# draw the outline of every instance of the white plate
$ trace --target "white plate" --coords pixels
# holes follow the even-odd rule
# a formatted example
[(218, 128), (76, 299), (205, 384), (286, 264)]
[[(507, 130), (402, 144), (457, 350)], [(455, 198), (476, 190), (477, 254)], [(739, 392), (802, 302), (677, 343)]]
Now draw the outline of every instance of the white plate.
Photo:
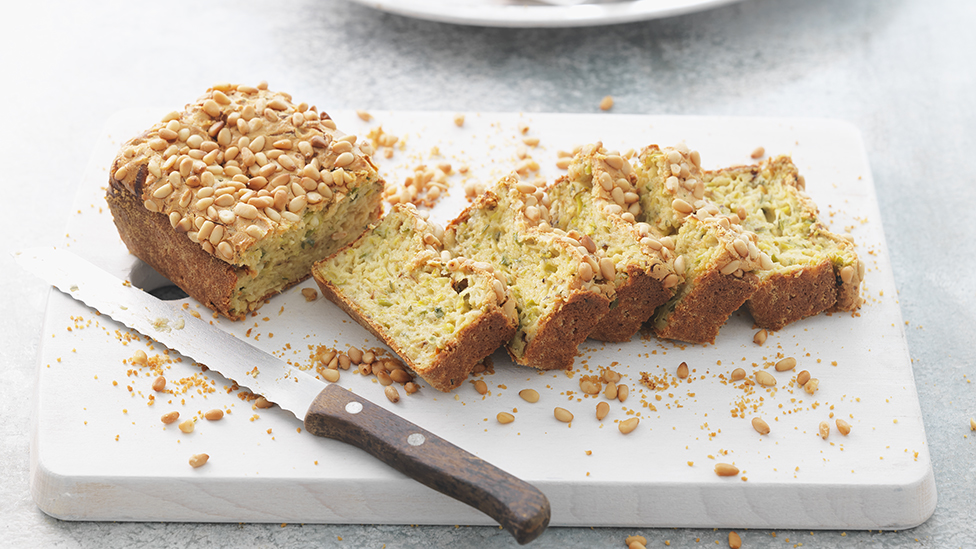
[[(633, 22), (667, 17), (709, 9), (739, 0), (641, 0), (572, 5), (546, 5), (541, 1), (528, 0), (352, 0), (369, 7), (405, 16), (447, 23), (494, 27), (580, 27)], [(572, 4), (574, 0), (554, 0), (553, 4)]]
[[(402, 183), (417, 165), (452, 164), (451, 189), (432, 214), (444, 222), (465, 206), (464, 183), (495, 181), (520, 162), (521, 126), (541, 143), (527, 149), (549, 181), (561, 172), (554, 166), (558, 151), (598, 139), (615, 149), (687, 141), (711, 168), (747, 162), (754, 147), (792, 155), (827, 221), (837, 231), (851, 231), (868, 268), (863, 296), (868, 300), (858, 314), (818, 315), (773, 333), (763, 347), (755, 345), (748, 313), (734, 315), (712, 346), (677, 345), (645, 336), (620, 345), (585, 341), (572, 372), (538, 372), (512, 365), (502, 352), (495, 355), (495, 373), (482, 377), (491, 391), (482, 397), (467, 382), (450, 395), (426, 387), (392, 405), (374, 380), (345, 371), (338, 383), (539, 487), (552, 501), (552, 525), (592, 526), (904, 529), (930, 517), (936, 502), (932, 469), (871, 173), (857, 129), (841, 121), (654, 116), (468, 113), (463, 127), (455, 126), (453, 113), (374, 112), (370, 123), (349, 112), (332, 112), (341, 129), (362, 136), (379, 127), (400, 138), (392, 158), (375, 157), (390, 184)], [(280, 409), (253, 410), (224, 379), (170, 353), (165, 373), (171, 387), (204, 381), (214, 392), (187, 391), (150, 400), (154, 375), (125, 363), (138, 348), (162, 359), (164, 350), (132, 338), (126, 329), (57, 292), (51, 292), (41, 339), (32, 443), (32, 494), (42, 510), (60, 518), (78, 520), (231, 521), (438, 524), (486, 524), (487, 517), (386, 467), (359, 450), (305, 433), (296, 419)], [(315, 285), (309, 281), (276, 297), (246, 321), (213, 320), (215, 325), (298, 365), (310, 365), (310, 345), (379, 347), (377, 340), (327, 301), (306, 302), (299, 290)], [(141, 263), (125, 251), (105, 205), (106, 169), (120, 145), (170, 109), (129, 112), (112, 119), (97, 143), (67, 228), (66, 247), (138, 285)], [(597, 398), (579, 395), (579, 378), (604, 366), (620, 372), (632, 391), (626, 403), (612, 402), (610, 415), (602, 423), (593, 416)], [(797, 372), (775, 373), (770, 366), (781, 356), (792, 356), (822, 382), (814, 398), (792, 384)], [(726, 381), (736, 367), (771, 370), (779, 382), (775, 389), (750, 391)], [(233, 412), (218, 423), (199, 419), (192, 435), (161, 424), (160, 414), (175, 409), (188, 419), (216, 407)], [(854, 428), (848, 437), (833, 432), (826, 441), (817, 436), (818, 423), (844, 417)], [(716, 462), (735, 463), (745, 478), (720, 478), (712, 471)], [(636, 431), (622, 436), (615, 423), (636, 414), (642, 419)], [(773, 427), (769, 436), (758, 436), (748, 421), (759, 414)], [(517, 392), (525, 387), (537, 389), (543, 398), (536, 405), (521, 401)], [(201, 451), (212, 456), (207, 466), (192, 470), (186, 461)], [(576, 414), (571, 426), (553, 419), (556, 405)], [(652, 390), (640, 383), (642, 372), (670, 383)], [(673, 373), (683, 360), (694, 374), (679, 384)], [(514, 424), (500, 425), (495, 414), (516, 409)], [(191, 299), (186, 305), (210, 314)]]

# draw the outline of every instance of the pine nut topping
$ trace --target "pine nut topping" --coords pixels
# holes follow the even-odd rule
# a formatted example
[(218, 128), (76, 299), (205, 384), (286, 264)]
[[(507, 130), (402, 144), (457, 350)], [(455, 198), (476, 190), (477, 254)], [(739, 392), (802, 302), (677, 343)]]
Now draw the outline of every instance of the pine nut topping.
[(194, 468), (198, 468), (201, 467), (207, 463), (209, 459), (209, 455), (204, 453), (196, 454), (190, 457), (189, 461), (189, 465)]
[[(850, 433), (851, 429), (851, 425), (843, 419), (837, 419), (835, 423), (838, 430), (842, 435), (846, 436)], [(972, 430), (976, 430), (976, 426), (974, 426)]]
[(822, 439), (826, 440), (829, 436), (830, 430), (829, 424), (825, 421), (821, 421), (818, 427), (819, 434)]
[(759, 434), (764, 435), (768, 434), (770, 431), (770, 427), (766, 421), (759, 417), (754, 417), (751, 422), (753, 427)]
[(676, 372), (679, 379), (686, 379), (689, 374), (689, 370), (688, 366), (686, 362), (682, 362), (678, 367)]
[(803, 369), (797, 376), (796, 382), (798, 386), (803, 386), (811, 379), (811, 375), (809, 371)]
[(539, 401), (540, 397), (539, 393), (534, 389), (524, 389), (519, 392), (519, 396), (524, 400), (530, 403), (535, 403)]
[(224, 414), (223, 410), (219, 409), (212, 409), (207, 411), (204, 415), (205, 419), (212, 421), (217, 421), (223, 418)]
[(776, 371), (781, 372), (791, 370), (795, 368), (797, 363), (795, 357), (787, 357), (777, 362), (774, 367)]
[(757, 383), (763, 386), (767, 387), (771, 387), (776, 385), (776, 379), (772, 375), (767, 372), (761, 370), (755, 372), (755, 379)]
[(634, 417), (618, 423), (618, 427), (619, 431), (623, 434), (628, 434), (635, 430), (639, 423), (639, 418)]
[(166, 413), (161, 416), (161, 421), (165, 424), (172, 424), (178, 419), (180, 415), (178, 411), (171, 411)]
[(722, 463), (717, 463), (714, 468), (715, 473), (719, 476), (734, 476), (739, 473), (739, 469), (732, 464)]
[(574, 417), (572, 413), (565, 409), (557, 406), (554, 410), (554, 417), (559, 421), (566, 423), (570, 423)]
[(608, 403), (604, 401), (600, 401), (596, 406), (596, 416), (597, 420), (602, 421), (608, 414), (610, 410), (610, 407)]
[(505, 412), (501, 412), (496, 415), (496, 420), (501, 424), (508, 424), (512, 423), (515, 419), (514, 415), (510, 413)]

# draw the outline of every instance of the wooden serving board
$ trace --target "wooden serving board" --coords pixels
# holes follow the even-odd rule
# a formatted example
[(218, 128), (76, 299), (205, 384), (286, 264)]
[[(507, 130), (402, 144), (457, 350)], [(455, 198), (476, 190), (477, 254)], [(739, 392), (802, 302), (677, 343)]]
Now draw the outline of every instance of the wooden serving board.
[[(523, 137), (539, 137), (539, 146), (524, 148), (549, 180), (563, 173), (556, 166), (557, 151), (598, 140), (617, 150), (683, 142), (700, 151), (707, 169), (750, 162), (750, 153), (760, 145), (770, 154), (792, 154), (827, 222), (836, 232), (851, 232), (868, 267), (860, 313), (820, 315), (771, 334), (763, 346), (756, 346), (748, 313), (736, 313), (712, 346), (679, 345), (642, 335), (625, 344), (584, 343), (572, 372), (538, 372), (512, 365), (503, 353), (494, 354), (494, 373), (482, 376), (490, 391), (482, 397), (468, 382), (450, 395), (426, 387), (392, 405), (374, 378), (343, 371), (340, 384), (541, 488), (552, 501), (552, 525), (874, 529), (911, 527), (928, 519), (937, 502), (932, 470), (872, 178), (858, 130), (841, 121), (647, 116), (467, 113), (462, 127), (454, 124), (455, 113), (374, 112), (368, 123), (351, 112), (333, 113), (341, 129), (362, 136), (378, 127), (399, 138), (390, 159), (381, 150), (374, 156), (389, 184), (400, 184), (419, 165), (451, 164), (450, 190), (431, 215), (446, 222), (466, 205), (464, 184), (480, 181), (489, 184), (518, 166)], [(279, 409), (254, 409), (224, 378), (150, 342), (52, 290), (40, 345), (32, 443), (32, 492), (39, 507), (55, 517), (72, 520), (130, 520), (444, 524), (488, 524), (487, 517), (400, 475), (358, 450), (304, 433), (300, 420)], [(121, 143), (166, 113), (171, 108), (121, 113), (108, 122), (78, 189), (77, 208), (67, 223), (66, 247), (141, 286), (162, 284), (120, 242), (103, 198), (109, 164)], [(309, 367), (316, 347), (380, 347), (378, 342), (328, 301), (307, 302), (299, 290), (315, 286), (309, 281), (273, 299), (246, 322), (213, 319), (214, 324), (301, 367)], [(599, 397), (583, 397), (578, 380), (605, 367), (620, 372), (631, 393), (626, 403), (612, 402), (610, 415), (600, 423), (594, 414)], [(151, 369), (130, 363), (136, 349), (162, 364), (172, 393), (153, 397)], [(772, 371), (778, 384), (769, 390), (727, 381), (737, 367)], [(192, 434), (161, 423), (159, 416), (173, 409), (197, 421)], [(796, 373), (805, 368), (821, 381), (814, 397), (794, 385)], [(796, 371), (777, 373), (771, 365), (784, 356), (797, 357)], [(740, 468), (737, 477), (718, 477), (713, 470), (718, 461)], [(617, 421), (640, 416), (638, 428), (627, 436), (618, 431)], [(773, 431), (762, 437), (749, 424), (754, 416), (763, 416)], [(555, 406), (569, 409), (576, 417), (569, 425), (553, 419)], [(517, 395), (524, 388), (536, 388), (542, 400), (530, 405)], [(209, 453), (209, 464), (194, 470), (187, 460), (195, 453)], [(230, 413), (218, 422), (204, 420), (202, 413), (217, 407)], [(836, 432), (837, 417), (853, 425), (848, 437)], [(817, 434), (820, 421), (828, 421), (833, 431), (825, 441)], [(693, 375), (681, 382), (674, 373), (686, 361)], [(517, 420), (505, 426), (494, 419), (504, 410)], [(189, 299), (186, 306), (210, 314)]]

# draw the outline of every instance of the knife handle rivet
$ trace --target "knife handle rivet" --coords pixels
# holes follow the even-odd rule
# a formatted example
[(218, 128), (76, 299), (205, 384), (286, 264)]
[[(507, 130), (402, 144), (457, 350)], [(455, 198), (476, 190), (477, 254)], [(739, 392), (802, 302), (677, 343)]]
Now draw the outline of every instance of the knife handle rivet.
[(352, 414), (356, 414), (360, 413), (363, 409), (363, 405), (359, 402), (354, 401), (348, 403), (345, 407), (346, 412)]
[(411, 433), (407, 438), (407, 442), (412, 446), (419, 446), (423, 444), (426, 440), (424, 435), (420, 433)]

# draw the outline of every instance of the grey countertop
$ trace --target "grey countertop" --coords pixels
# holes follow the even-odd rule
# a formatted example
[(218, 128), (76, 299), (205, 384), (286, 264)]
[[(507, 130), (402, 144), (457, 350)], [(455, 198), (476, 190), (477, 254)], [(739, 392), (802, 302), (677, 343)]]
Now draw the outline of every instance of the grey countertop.
[[(29, 440), (35, 360), (48, 286), (21, 273), (10, 252), (26, 245), (57, 245), (92, 144), (106, 119), (120, 109), (187, 102), (218, 81), (253, 83), (263, 80), (298, 97), (316, 97), (321, 108), (464, 111), (597, 112), (601, 97), (613, 95), (615, 113), (825, 117), (849, 120), (862, 131), (877, 189), (937, 483), (939, 502), (933, 517), (917, 528), (900, 532), (744, 531), (742, 547), (976, 547), (976, 435), (968, 427), (976, 412), (976, 274), (976, 226), (965, 213), (976, 198), (976, 4), (963, 0), (749, 0), (708, 11), (646, 22), (579, 29), (507, 29), (454, 26), (404, 18), (340, 0), (246, 2), (22, 2), (7, 8), (0, 24), (0, 103), (5, 105), (0, 134), (0, 177), (5, 195), (0, 273), (6, 306), (1, 322), (0, 418), (0, 545), (15, 547), (350, 547), (511, 546), (511, 537), (495, 528), (450, 526), (74, 523), (49, 518), (34, 505), (29, 492)], [(534, 546), (622, 547), (626, 536), (640, 532), (653, 547), (727, 547), (727, 531), (707, 529), (552, 528)]]

